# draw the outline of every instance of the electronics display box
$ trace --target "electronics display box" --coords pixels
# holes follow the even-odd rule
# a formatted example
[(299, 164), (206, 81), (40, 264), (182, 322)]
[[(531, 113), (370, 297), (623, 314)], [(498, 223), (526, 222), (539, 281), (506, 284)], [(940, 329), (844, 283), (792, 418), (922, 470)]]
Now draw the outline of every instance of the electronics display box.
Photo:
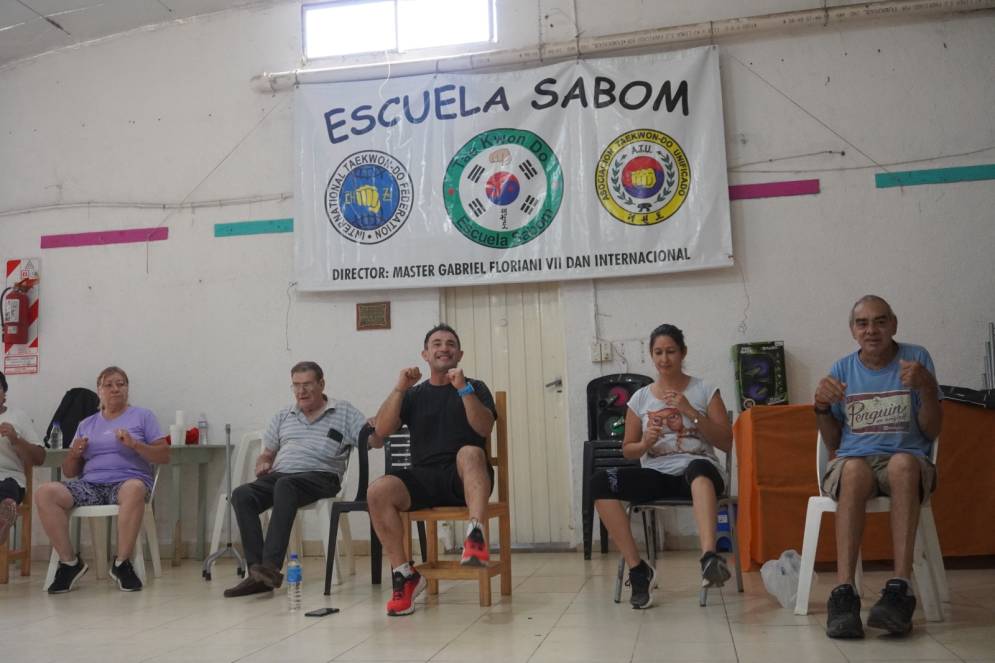
[(733, 345), (732, 350), (740, 409), (745, 410), (755, 405), (775, 405), (788, 403), (788, 392), (786, 374), (786, 367), (783, 341), (767, 341)]

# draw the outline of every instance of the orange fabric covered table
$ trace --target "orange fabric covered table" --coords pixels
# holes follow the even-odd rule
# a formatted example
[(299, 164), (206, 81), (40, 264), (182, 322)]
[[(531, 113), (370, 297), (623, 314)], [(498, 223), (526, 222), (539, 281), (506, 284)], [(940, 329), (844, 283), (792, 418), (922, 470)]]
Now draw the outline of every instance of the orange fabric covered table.
[[(776, 558), (786, 549), (801, 550), (808, 497), (818, 494), (816, 474), (816, 423), (812, 405), (794, 406), (757, 406), (742, 413), (734, 426), (738, 466), (739, 502), (737, 529), (744, 569), (755, 570), (766, 560)], [(943, 400), (944, 419), (938, 460), (939, 470), (938, 488), (932, 502), (942, 550), (945, 556), (995, 555), (995, 412)], [(892, 559), (890, 527), (887, 514), (869, 514), (862, 549), (863, 558), (870, 560)], [(835, 561), (834, 515), (826, 514), (816, 558), (820, 561)]]

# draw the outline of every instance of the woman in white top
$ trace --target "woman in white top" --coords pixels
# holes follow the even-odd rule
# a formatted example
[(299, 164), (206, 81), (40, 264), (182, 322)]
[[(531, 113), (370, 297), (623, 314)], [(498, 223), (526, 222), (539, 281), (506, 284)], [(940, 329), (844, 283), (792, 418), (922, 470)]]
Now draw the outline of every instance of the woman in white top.
[(706, 586), (719, 587), (731, 576), (723, 558), (716, 554), (717, 497), (724, 492), (728, 481), (715, 454), (716, 447), (728, 453), (732, 446), (732, 432), (723, 401), (717, 388), (683, 372), (682, 365), (687, 353), (682, 330), (664, 323), (652, 331), (650, 338), (650, 355), (658, 373), (656, 381), (637, 391), (628, 402), (622, 451), (624, 458), (640, 460), (640, 466), (598, 471), (592, 478), (592, 492), (600, 519), (621, 551), (630, 570), (627, 584), (632, 586), (631, 605), (638, 609), (651, 607), (655, 570), (640, 558), (622, 502), (636, 503), (679, 497), (691, 499), (702, 552), (701, 563), (703, 581)]
[(4, 375), (0, 371), (0, 546), (6, 543), (10, 528), (16, 519), (19, 505), (25, 497), (26, 473), (33, 471), (33, 466), (39, 465), (44, 461), (46, 453), (28, 415), (21, 410), (6, 406), (8, 384)]

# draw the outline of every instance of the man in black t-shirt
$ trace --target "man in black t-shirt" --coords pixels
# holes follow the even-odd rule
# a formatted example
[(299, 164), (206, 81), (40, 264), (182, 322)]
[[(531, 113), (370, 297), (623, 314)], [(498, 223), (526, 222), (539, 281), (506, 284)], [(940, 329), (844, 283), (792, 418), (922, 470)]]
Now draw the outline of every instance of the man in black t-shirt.
[(483, 382), (465, 377), (458, 364), (463, 355), (458, 335), (449, 325), (439, 324), (426, 334), (422, 356), (430, 368), (429, 378), (417, 385), (422, 373), (417, 366), (403, 369), (394, 388), (381, 407), (376, 418), (376, 439), (384, 439), (404, 424), (410, 431), (412, 463), (409, 468), (396, 470), (371, 484), (367, 496), (371, 520), (392, 567), (393, 595), (387, 606), (388, 616), (412, 614), (414, 598), (424, 590), (426, 582), (404, 555), (401, 512), (437, 506), (467, 506), (470, 517), (461, 563), (466, 566), (484, 566), (490, 559), (481, 526), (493, 484), (494, 473), (484, 449), (494, 423), (496, 412), (491, 394)]

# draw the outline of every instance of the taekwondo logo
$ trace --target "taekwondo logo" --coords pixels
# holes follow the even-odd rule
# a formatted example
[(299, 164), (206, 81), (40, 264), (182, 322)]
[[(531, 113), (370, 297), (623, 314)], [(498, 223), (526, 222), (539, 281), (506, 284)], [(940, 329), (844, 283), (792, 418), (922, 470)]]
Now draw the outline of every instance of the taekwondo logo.
[(350, 155), (340, 163), (330, 178), (325, 192), (325, 210), (331, 225), (345, 238), (360, 244), (375, 244), (386, 240), (396, 233), (404, 224), (411, 212), (413, 201), (413, 187), (409, 173), (402, 163), (389, 154), (373, 150), (364, 150)]
[(676, 213), (687, 197), (690, 184), (690, 167), (683, 149), (672, 137), (660, 131), (643, 129), (628, 132), (617, 137), (601, 154), (595, 172), (595, 185), (597, 196), (606, 210), (616, 219), (629, 225), (654, 225), (666, 220)]
[(540, 235), (550, 226), (558, 211), (563, 198), (563, 176), (558, 159), (543, 139), (530, 131), (511, 129), (495, 129), (480, 133), (468, 141), (454, 156), (446, 170), (443, 183), (444, 202), (449, 217), (458, 230), (470, 240), (483, 246), (498, 248), (509, 248), (525, 244)]

